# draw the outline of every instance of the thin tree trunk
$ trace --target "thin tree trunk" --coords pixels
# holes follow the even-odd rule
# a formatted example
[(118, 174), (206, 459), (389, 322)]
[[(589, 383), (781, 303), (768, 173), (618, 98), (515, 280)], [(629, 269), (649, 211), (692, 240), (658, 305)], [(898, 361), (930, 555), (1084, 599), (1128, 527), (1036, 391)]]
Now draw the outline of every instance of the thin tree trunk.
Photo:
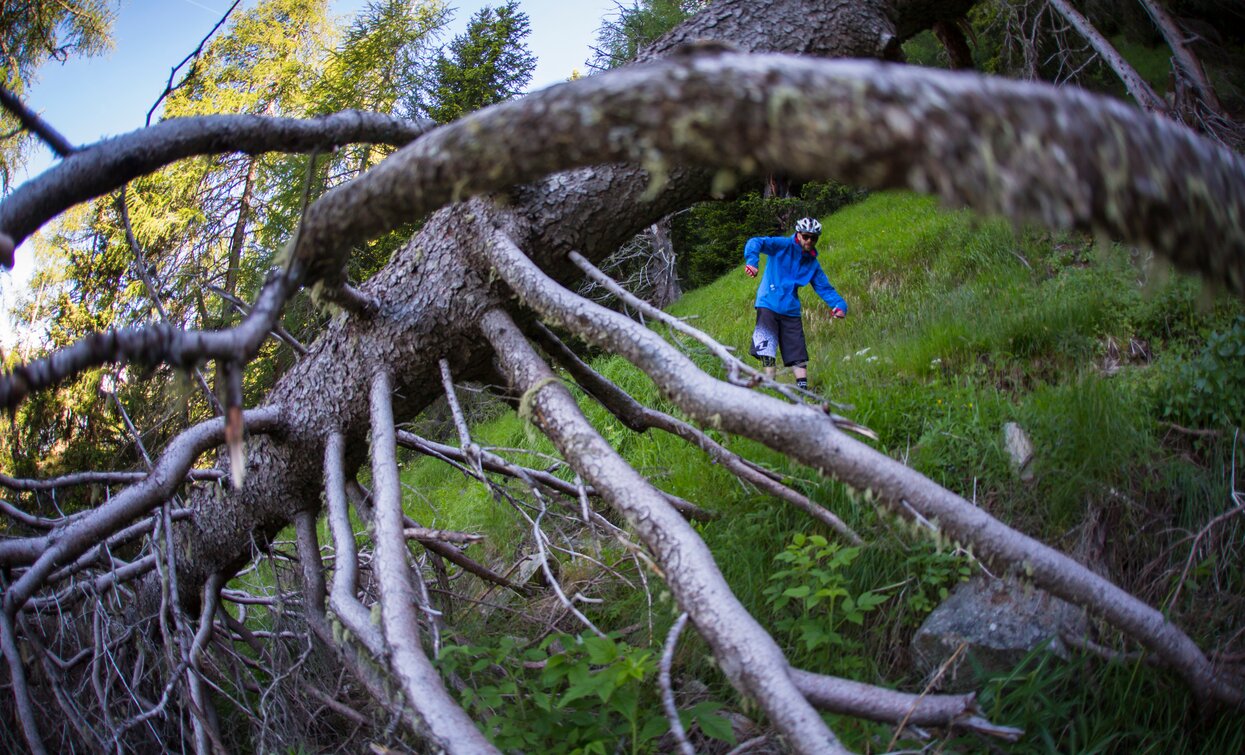
[(1090, 21), (1076, 10), (1068, 0), (1047, 0), (1050, 6), (1072, 26), (1095, 50), (1117, 75), (1129, 93), (1144, 110), (1165, 114), (1169, 112), (1167, 104), (1093, 25)]
[(1177, 74), (1188, 81), (1199, 99), (1216, 115), (1223, 116), (1224, 111), (1199, 59), (1185, 42), (1185, 36), (1175, 19), (1163, 7), (1153, 0), (1141, 0), (1142, 5), (1162, 34), (1172, 53), (1172, 58)]

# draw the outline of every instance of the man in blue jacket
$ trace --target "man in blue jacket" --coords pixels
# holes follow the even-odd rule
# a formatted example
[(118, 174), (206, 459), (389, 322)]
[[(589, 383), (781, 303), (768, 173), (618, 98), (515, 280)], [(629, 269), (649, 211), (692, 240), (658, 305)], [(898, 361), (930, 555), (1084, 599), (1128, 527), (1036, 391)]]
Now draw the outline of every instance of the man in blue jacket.
[(748, 240), (744, 250), (746, 275), (757, 277), (760, 253), (769, 255), (770, 259), (762, 277), (756, 298), (757, 319), (750, 353), (761, 360), (770, 376), (774, 375), (777, 353), (781, 350), (784, 365), (792, 368), (799, 388), (807, 389), (807, 352), (801, 317), (801, 305), (798, 295), (799, 288), (808, 284), (825, 301), (835, 318), (844, 318), (847, 312), (847, 303), (830, 283), (817, 260), (816, 244), (822, 229), (821, 224), (813, 218), (802, 218), (795, 224), (796, 233), (790, 237), (755, 237)]

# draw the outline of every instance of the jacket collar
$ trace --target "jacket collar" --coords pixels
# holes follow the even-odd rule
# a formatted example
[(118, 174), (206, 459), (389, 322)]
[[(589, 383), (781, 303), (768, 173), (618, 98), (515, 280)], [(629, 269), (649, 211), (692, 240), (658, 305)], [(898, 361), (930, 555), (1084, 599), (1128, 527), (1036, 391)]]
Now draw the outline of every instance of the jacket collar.
[(793, 234), (791, 240), (800, 251), (803, 259), (807, 259), (816, 260), (817, 256), (817, 251), (815, 246), (811, 252), (804, 250), (798, 239), (798, 234)]

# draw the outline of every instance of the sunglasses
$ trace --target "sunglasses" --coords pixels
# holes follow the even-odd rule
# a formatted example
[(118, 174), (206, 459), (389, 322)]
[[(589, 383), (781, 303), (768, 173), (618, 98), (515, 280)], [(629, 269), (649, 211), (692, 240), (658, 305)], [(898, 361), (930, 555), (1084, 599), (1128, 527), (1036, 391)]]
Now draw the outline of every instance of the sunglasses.
[(802, 239), (816, 242), (818, 240), (819, 236), (815, 234), (799, 233), (798, 236)]

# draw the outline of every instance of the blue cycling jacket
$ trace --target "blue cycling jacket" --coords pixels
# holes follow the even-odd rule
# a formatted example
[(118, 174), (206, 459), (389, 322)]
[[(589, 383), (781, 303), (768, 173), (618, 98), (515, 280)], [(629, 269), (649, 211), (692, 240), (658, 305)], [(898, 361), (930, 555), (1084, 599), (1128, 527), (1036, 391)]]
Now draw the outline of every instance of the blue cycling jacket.
[(765, 254), (771, 257), (762, 275), (756, 298), (756, 307), (768, 309), (778, 314), (788, 316), (801, 316), (801, 306), (797, 291), (801, 286), (808, 285), (832, 308), (840, 308), (846, 313), (848, 308), (847, 303), (830, 283), (815, 256), (806, 254), (793, 235), (789, 237), (756, 237), (749, 239), (745, 246), (744, 253), (746, 264), (759, 267), (759, 254)]

